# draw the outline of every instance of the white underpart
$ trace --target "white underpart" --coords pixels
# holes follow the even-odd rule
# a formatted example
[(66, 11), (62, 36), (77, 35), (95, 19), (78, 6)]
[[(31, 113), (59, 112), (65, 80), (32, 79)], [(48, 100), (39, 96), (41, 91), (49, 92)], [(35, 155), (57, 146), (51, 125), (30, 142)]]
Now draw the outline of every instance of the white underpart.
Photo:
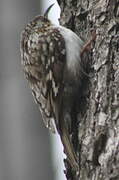
[(67, 61), (67, 66), (70, 71), (74, 73), (75, 73), (76, 69), (79, 65), (80, 57), (80, 53), (83, 45), (83, 41), (72, 31), (71, 30), (66, 28), (62, 26), (59, 26), (58, 28), (61, 34), (64, 38), (65, 40), (66, 50), (67, 54), (66, 52), (67, 59), (66, 57)]

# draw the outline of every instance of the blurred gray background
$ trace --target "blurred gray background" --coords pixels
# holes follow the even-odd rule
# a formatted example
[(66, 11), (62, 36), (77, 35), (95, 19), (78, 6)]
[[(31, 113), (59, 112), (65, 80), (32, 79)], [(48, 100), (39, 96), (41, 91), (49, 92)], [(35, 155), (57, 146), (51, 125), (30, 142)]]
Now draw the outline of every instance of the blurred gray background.
[[(59, 162), (62, 161), (59, 156), (60, 152), (56, 150), (59, 149), (59, 145), (51, 138), (49, 131), (45, 128), (43, 123), (41, 119), (40, 113), (36, 105), (33, 100), (30, 89), (28, 87), (21, 68), (20, 55), (19, 44), (20, 38), (20, 34), (25, 25), (35, 16), (39, 14), (44, 11), (52, 1), (49, 2), (41, 0), (0, 0), (0, 180), (58, 180), (58, 172), (55, 171), (59, 169), (58, 163), (56, 166), (57, 157), (55, 160), (54, 154), (60, 159)], [(63, 174), (61, 178), (61, 172), (59, 172), (60, 176), (59, 180), (63, 180)], [(55, 149), (52, 147), (57, 147)]]

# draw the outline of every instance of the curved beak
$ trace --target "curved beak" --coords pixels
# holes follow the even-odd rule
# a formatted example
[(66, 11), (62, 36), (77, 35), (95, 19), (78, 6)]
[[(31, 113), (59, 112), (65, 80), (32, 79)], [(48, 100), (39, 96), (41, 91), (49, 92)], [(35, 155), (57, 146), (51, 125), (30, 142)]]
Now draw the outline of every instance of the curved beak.
[(55, 3), (54, 3), (50, 5), (47, 9), (44, 14), (44, 17), (48, 18), (48, 15), (50, 10)]

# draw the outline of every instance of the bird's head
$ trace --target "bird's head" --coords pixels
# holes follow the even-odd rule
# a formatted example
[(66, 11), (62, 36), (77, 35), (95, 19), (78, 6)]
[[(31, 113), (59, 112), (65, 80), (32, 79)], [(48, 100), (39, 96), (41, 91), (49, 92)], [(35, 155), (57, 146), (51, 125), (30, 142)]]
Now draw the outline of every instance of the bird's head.
[(35, 27), (43, 29), (41, 28), (45, 28), (51, 25), (51, 22), (48, 18), (48, 16), (49, 12), (54, 4), (54, 3), (48, 7), (43, 16), (39, 15), (41, 16), (34, 17), (36, 18), (32, 20), (34, 21), (31, 21), (30, 26), (31, 24), (32, 28), (34, 27), (35, 29)]

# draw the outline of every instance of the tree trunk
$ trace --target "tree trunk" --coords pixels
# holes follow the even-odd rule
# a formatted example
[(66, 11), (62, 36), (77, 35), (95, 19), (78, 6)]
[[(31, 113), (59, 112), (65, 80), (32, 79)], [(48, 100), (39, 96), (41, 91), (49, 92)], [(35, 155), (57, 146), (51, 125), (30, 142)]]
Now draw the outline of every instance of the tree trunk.
[(68, 180), (112, 180), (119, 180), (119, 1), (117, 0), (73, 0), (57, 0), (61, 8), (61, 14), (60, 21), (61, 25), (65, 26), (71, 29), (84, 39), (85, 42), (91, 38), (91, 31), (94, 29), (97, 35), (95, 42), (92, 47), (91, 54), (91, 59), (89, 63), (89, 78), (85, 82), (87, 85), (87, 89), (82, 93), (80, 107), (79, 106), (80, 111), (78, 114), (78, 122), (75, 123), (76, 126), (71, 134), (75, 134), (74, 139), (72, 139), (77, 155), (79, 158), (79, 174), (77, 178), (74, 172), (73, 174), (70, 167), (66, 167), (66, 175)]

